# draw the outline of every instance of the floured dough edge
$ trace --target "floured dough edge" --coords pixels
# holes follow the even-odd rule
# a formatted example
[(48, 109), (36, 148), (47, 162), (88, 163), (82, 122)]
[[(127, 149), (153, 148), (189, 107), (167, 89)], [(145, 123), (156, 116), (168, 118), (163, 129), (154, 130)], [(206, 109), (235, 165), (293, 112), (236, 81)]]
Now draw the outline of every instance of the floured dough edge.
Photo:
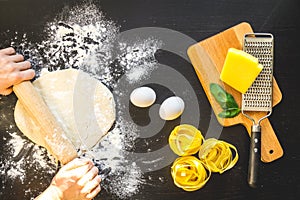
[[(106, 86), (99, 81), (91, 77), (87, 73), (74, 69), (59, 70), (61, 71), (50, 72), (45, 74), (33, 82), (34, 86), (41, 95), (52, 112), (65, 131), (68, 138), (73, 144), (78, 149), (82, 147), (82, 139), (86, 148), (91, 148), (97, 144), (108, 132), (114, 123), (116, 117), (115, 102), (112, 94)], [(74, 117), (70, 116), (70, 117), (61, 118), (51, 104), (47, 97), (49, 86), (50, 86), (59, 93), (64, 87), (62, 84), (55, 85), (56, 82), (71, 82), (75, 80), (79, 73), (84, 76), (84, 81), (96, 83), (94, 95), (94, 110), (96, 121), (92, 121), (92, 123), (96, 123), (100, 129), (93, 133), (89, 132), (80, 137), (74, 132), (78, 131), (76, 127), (68, 127), (68, 123), (71, 126), (74, 126)], [(45, 142), (45, 138), (42, 138), (40, 132), (41, 130), (33, 120), (29, 118), (27, 112), (18, 100), (15, 107), (14, 115), (16, 124), (22, 133), (35, 143), (46, 148)], [(55, 94), (51, 93), (50, 97), (55, 99)], [(72, 88), (73, 83), (69, 83), (68, 87)], [(87, 140), (85, 136), (87, 135), (92, 137)], [(61, 99), (57, 101), (57, 105), (60, 105)], [(66, 119), (71, 120), (67, 123)], [(90, 123), (88, 119), (86, 123)]]

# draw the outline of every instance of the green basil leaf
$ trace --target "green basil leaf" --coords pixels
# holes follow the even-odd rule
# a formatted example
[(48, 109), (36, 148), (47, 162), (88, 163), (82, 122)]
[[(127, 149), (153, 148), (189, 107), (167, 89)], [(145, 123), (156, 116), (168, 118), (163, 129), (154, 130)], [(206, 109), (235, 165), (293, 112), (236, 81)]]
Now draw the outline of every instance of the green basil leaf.
[(221, 118), (231, 118), (236, 116), (240, 113), (240, 109), (238, 108), (230, 108), (232, 109), (228, 109), (224, 110), (217, 115)]
[(240, 110), (237, 103), (232, 95), (226, 92), (220, 85), (215, 83), (211, 83), (210, 86), (210, 91), (211, 93), (214, 97), (223, 110), (222, 112), (218, 114), (219, 117), (224, 118), (230, 118), (236, 116), (240, 111)]
[(227, 93), (226, 98), (227, 96), (227, 100), (226, 104), (227, 108), (238, 108), (238, 104), (236, 102), (234, 98), (231, 94)]
[(210, 89), (211, 93), (222, 108), (225, 109), (227, 108), (227, 96), (226, 92), (222, 87), (215, 83), (211, 83), (210, 85)]

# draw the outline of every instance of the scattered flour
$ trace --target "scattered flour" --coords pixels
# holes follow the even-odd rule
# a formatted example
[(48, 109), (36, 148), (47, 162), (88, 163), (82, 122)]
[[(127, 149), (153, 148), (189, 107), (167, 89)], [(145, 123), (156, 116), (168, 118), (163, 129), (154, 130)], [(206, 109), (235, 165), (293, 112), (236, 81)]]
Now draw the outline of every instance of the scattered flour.
[[(20, 36), (16, 31), (14, 39), (12, 38), (11, 45), (16, 48), (17, 52), (23, 54), (31, 63), (36, 72), (36, 79), (40, 76), (42, 70), (53, 71), (72, 67), (78, 69), (85, 71), (106, 85), (112, 90), (117, 89), (118, 79), (125, 74), (128, 84), (133, 84), (150, 75), (156, 67), (157, 62), (154, 56), (155, 52), (161, 47), (162, 43), (154, 38), (150, 38), (142, 40), (137, 40), (134, 44), (130, 44), (125, 41), (118, 41), (119, 28), (112, 20), (107, 20), (103, 13), (93, 4), (87, 4), (64, 9), (64, 11), (49, 23), (45, 25), (45, 31), (44, 40), (39, 43), (35, 43), (28, 41), (26, 33)], [(142, 172), (136, 164), (127, 157), (128, 149), (132, 149), (135, 141), (139, 134), (136, 125), (122, 117), (123, 113), (122, 108), (118, 113), (116, 122), (114, 127), (100, 143), (92, 150), (94, 157), (106, 167), (110, 167), (111, 171), (105, 180), (102, 186), (106, 191), (117, 199), (128, 199), (139, 191), (141, 185), (144, 181)], [(28, 140), (21, 137), (16, 133), (10, 133), (11, 137), (6, 144), (10, 149), (8, 157), (13, 159), (1, 160), (1, 179), (5, 181), (7, 177), (12, 180), (16, 179), (20, 179), (23, 184), (28, 184), (26, 176), (26, 169), (30, 168), (34, 165), (37, 171), (47, 172), (51, 178), (55, 173), (56, 167), (55, 161), (46, 153), (44, 149), (28, 142)], [(31, 157), (30, 163), (25, 156), (16, 161), (14, 159), (25, 146), (31, 148)], [(33, 188), (28, 187), (24, 195), (31, 196), (34, 192)], [(117, 91), (121, 96), (124, 91)], [(116, 104), (121, 107), (125, 106)]]
[(121, 51), (125, 53), (122, 54), (124, 55), (119, 57), (120, 63), (120, 65), (124, 67), (127, 71), (126, 76), (128, 82), (131, 83), (135, 83), (139, 81), (144, 78), (147, 78), (150, 74), (156, 67), (156, 62), (154, 55), (158, 48), (162, 46), (162, 45), (161, 41), (158, 41), (151, 38), (149, 38), (142, 42), (134, 43), (133, 45), (129, 46), (125, 43), (119, 42), (120, 47)]
[(136, 125), (128, 122), (121, 118), (117, 120), (117, 121), (114, 129), (100, 142), (98, 147), (93, 149), (93, 153), (95, 157), (100, 159), (98, 161), (102, 162), (104, 168), (110, 167), (111, 169), (110, 175), (104, 180), (103, 188), (110, 192), (119, 199), (126, 199), (137, 192), (143, 182), (142, 173), (138, 166), (133, 162), (127, 159), (126, 158), (128, 153), (125, 149), (132, 148), (132, 142), (136, 139), (137, 135), (136, 131)]
[[(14, 183), (9, 187), (13, 188), (14, 185), (20, 184), (24, 185), (23, 189), (24, 189), (25, 198), (30, 199), (33, 194), (37, 194), (41, 191), (37, 191), (37, 189), (29, 187), (33, 182), (39, 181), (42, 188), (46, 188), (50, 180), (45, 180), (45, 177), (52, 177), (56, 173), (57, 167), (53, 157), (43, 148), (37, 146), (30, 142), (25, 138), (21, 137), (18, 133), (6, 131), (8, 136), (9, 134), (9, 138), (3, 148), (8, 152), (4, 157), (1, 157), (0, 173), (2, 188), (4, 189), (8, 183)], [(29, 171), (38, 173), (27, 176)]]

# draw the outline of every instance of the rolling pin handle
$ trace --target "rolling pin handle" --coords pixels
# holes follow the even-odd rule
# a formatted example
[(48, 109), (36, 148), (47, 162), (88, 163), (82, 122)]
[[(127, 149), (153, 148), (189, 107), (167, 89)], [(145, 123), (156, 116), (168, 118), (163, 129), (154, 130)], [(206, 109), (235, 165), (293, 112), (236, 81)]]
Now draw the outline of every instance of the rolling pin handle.
[(56, 158), (63, 164), (65, 164), (78, 157), (77, 152), (74, 146), (69, 139), (65, 137), (63, 128), (60, 125), (44, 101), (41, 95), (37, 92), (35, 88), (30, 81), (25, 81), (13, 86), (13, 90), (17, 97), (20, 102), (31, 118), (41, 129), (39, 138), (40, 136), (45, 142), (45, 148)]

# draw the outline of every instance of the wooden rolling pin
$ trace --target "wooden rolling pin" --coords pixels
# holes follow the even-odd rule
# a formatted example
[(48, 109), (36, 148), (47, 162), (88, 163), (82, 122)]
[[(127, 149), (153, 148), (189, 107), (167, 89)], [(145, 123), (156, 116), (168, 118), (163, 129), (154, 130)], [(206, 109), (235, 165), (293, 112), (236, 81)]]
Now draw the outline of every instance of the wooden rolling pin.
[(41, 130), (40, 136), (44, 141), (45, 147), (49, 152), (51, 154), (63, 164), (65, 164), (77, 157), (77, 152), (74, 146), (66, 136), (64, 133), (64, 131), (54, 116), (51, 112), (41, 96), (36, 90), (30, 81), (25, 81), (13, 86), (13, 90), (22, 105), (27, 112), (30, 117), (40, 126)]

